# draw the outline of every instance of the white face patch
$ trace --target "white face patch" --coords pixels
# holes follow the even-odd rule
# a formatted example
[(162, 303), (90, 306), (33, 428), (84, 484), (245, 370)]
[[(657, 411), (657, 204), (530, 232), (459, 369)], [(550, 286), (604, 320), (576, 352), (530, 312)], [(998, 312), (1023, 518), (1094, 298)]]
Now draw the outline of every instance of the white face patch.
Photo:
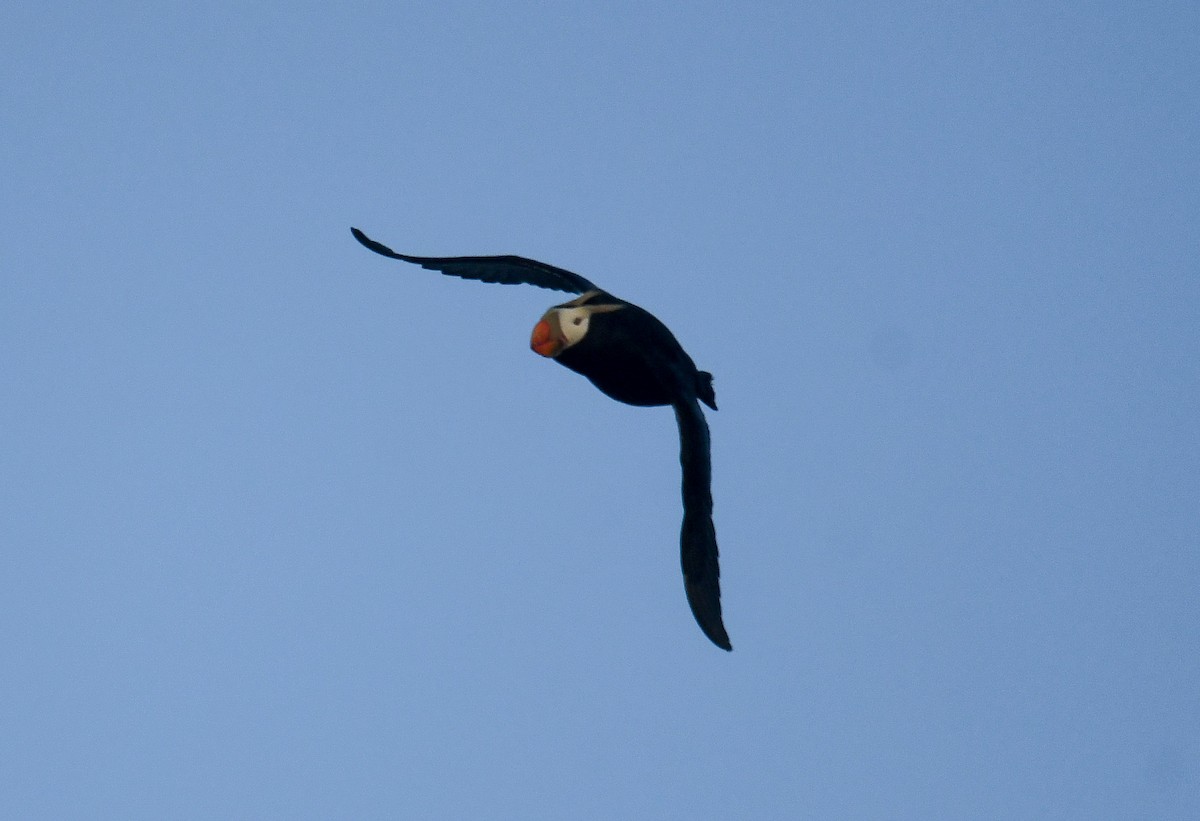
[(591, 311), (585, 307), (572, 307), (568, 308), (560, 308), (556, 310), (559, 326), (565, 341), (564, 348), (568, 348), (578, 343), (586, 335), (589, 325)]

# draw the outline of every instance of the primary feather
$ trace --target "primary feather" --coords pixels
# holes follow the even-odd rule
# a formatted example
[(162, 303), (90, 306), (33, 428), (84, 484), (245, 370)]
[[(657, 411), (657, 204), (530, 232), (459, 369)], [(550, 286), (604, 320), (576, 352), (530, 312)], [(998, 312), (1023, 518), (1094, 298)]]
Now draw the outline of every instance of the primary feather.
[(425, 268), (461, 278), (499, 284), (528, 284), (547, 289), (579, 294), (598, 288), (585, 278), (570, 271), (530, 259), (514, 255), (496, 256), (425, 257), (401, 254), (370, 238), (357, 228), (351, 228), (353, 236), (368, 249), (383, 256), (416, 264)]

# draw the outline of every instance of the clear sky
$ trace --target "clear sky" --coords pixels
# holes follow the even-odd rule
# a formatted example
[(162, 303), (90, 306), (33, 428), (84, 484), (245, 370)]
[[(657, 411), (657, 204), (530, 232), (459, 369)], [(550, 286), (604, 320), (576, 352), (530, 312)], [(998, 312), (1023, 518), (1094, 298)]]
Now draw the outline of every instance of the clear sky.
[[(0, 13), (0, 795), (2, 818), (904, 818), (1198, 818), (1200, 803), (1200, 5), (1190, 2), (803, 3), (6, 3)], [(702, 638), (685, 604), (678, 563), (679, 445), (671, 410), (624, 407), (528, 349), (529, 329), (559, 294), (461, 281), (371, 255), (350, 238), (350, 225), (415, 255), (518, 253), (574, 270), (660, 316), (715, 381), (721, 411), (710, 414), (726, 622), (736, 650), (727, 655)]]

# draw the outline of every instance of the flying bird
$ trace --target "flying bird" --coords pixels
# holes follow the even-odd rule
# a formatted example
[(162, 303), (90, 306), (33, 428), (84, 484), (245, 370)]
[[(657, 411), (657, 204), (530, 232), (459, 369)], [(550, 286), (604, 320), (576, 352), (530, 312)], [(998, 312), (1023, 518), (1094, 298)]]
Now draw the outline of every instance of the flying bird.
[(683, 520), (681, 531), (681, 561), (686, 595), (693, 614), (703, 633), (721, 649), (732, 649), (721, 615), (717, 542), (712, 517), (710, 435), (700, 402), (716, 411), (712, 374), (699, 370), (666, 326), (650, 313), (595, 286), (591, 281), (567, 270), (519, 256), (422, 257), (397, 253), (352, 227), (352, 235), (369, 250), (386, 257), (415, 264), (449, 275), (491, 283), (525, 284), (579, 295), (574, 299), (550, 308), (532, 328), (531, 350), (585, 376), (602, 392), (614, 400), (636, 406), (672, 406), (678, 422), (681, 444)]

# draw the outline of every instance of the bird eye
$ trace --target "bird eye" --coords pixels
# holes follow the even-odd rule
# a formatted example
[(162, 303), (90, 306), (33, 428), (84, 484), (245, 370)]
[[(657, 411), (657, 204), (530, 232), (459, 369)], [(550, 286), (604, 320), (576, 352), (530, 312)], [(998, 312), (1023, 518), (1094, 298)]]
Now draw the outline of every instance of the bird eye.
[(573, 324), (577, 326), (581, 324), (584, 318), (580, 317), (575, 317), (573, 320)]

